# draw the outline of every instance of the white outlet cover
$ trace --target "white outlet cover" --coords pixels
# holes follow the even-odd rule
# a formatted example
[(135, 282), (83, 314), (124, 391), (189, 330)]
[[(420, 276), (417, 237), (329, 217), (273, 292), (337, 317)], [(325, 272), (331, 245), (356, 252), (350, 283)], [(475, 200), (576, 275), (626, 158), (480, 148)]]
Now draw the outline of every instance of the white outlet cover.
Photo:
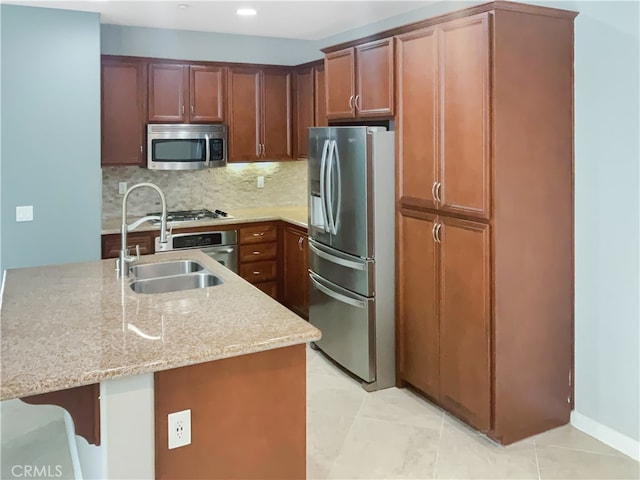
[(16, 206), (16, 222), (20, 222), (33, 221), (33, 206)]
[(181, 411), (168, 414), (168, 449), (173, 449), (191, 444), (191, 409)]
[(257, 188), (264, 188), (264, 176), (258, 176), (257, 179)]
[(119, 194), (123, 195), (126, 193), (127, 189), (127, 182), (119, 182), (118, 187), (119, 185)]

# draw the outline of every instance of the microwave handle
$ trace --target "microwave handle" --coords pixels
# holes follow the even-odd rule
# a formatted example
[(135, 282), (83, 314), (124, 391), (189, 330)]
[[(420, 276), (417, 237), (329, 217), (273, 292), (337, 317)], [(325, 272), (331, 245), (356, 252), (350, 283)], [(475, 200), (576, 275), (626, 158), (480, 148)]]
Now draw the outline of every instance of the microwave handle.
[(208, 134), (205, 134), (206, 154), (205, 163), (206, 167), (210, 167), (211, 165), (211, 160), (210, 143), (210, 139)]

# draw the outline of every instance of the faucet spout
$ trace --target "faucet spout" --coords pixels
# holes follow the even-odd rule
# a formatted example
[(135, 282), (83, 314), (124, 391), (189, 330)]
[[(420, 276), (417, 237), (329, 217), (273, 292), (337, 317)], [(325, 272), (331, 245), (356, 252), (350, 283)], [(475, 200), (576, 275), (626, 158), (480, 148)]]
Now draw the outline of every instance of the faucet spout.
[(130, 193), (136, 189), (146, 187), (153, 189), (159, 194), (161, 200), (162, 206), (160, 234), (160, 243), (167, 243), (167, 209), (165, 196), (159, 187), (151, 183), (139, 183), (129, 188), (124, 195), (122, 207), (121, 242), (121, 247), (119, 257), (116, 263), (116, 270), (119, 278), (129, 277), (129, 264), (139, 259), (139, 246), (136, 246), (136, 256), (129, 255), (127, 243), (127, 232), (134, 229), (142, 223), (150, 220), (154, 220), (158, 217), (152, 216), (143, 217), (129, 225), (127, 223), (127, 203)]

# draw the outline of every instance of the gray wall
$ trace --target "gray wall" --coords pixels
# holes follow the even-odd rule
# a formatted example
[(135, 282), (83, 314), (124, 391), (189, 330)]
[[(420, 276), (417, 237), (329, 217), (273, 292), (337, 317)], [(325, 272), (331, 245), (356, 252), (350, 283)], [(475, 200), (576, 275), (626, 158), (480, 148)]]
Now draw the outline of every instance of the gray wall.
[(141, 27), (122, 26), (105, 24), (101, 26), (102, 54), (150, 57), (189, 60), (235, 62), (287, 65), (295, 65), (322, 58), (322, 54), (317, 48), (316, 42), (297, 40), (241, 35)]
[[(100, 57), (99, 18), (97, 14), (14, 6), (3, 4), (1, 8), (1, 63), (2, 71), (1, 100), (1, 214), (0, 219), (2, 252), (1, 269), (100, 259), (100, 215), (101, 193), (100, 156)], [(15, 206), (34, 205), (34, 221), (21, 223), (15, 222)]]

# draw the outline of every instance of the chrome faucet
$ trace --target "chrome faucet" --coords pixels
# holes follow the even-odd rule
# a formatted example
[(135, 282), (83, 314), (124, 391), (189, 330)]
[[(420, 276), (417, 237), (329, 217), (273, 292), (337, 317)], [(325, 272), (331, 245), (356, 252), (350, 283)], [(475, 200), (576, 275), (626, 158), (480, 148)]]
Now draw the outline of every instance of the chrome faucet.
[[(162, 191), (155, 184), (149, 183), (140, 183), (129, 188), (124, 195), (122, 209), (121, 242), (121, 247), (119, 257), (116, 261), (116, 270), (118, 278), (129, 277), (129, 265), (140, 258), (140, 250), (139, 245), (136, 245), (136, 252), (135, 256), (129, 254), (127, 244), (127, 232), (133, 230), (146, 221), (161, 220), (160, 235), (160, 244), (167, 244), (167, 210), (165, 197)], [(161, 199), (162, 207), (161, 217), (154, 215), (145, 216), (135, 221), (129, 225), (127, 223), (127, 202), (129, 194), (134, 190), (143, 187), (148, 187), (154, 189), (159, 195)]]

